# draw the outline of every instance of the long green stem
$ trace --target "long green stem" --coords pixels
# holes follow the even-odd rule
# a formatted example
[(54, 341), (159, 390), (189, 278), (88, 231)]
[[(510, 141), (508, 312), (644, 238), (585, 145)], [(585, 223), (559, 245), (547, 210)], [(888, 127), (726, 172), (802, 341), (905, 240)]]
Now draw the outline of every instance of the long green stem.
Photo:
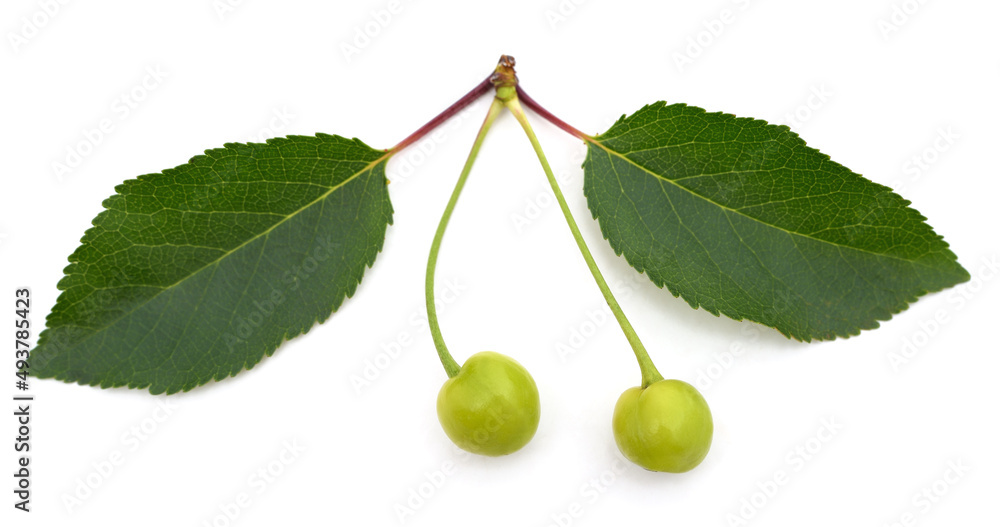
[(504, 104), (501, 100), (494, 98), (486, 117), (476, 137), (472, 148), (440, 220), (432, 244), (427, 264), (425, 283), (425, 298), (430, 330), (441, 362), (449, 378), (453, 377), (459, 373), (460, 367), (448, 350), (441, 333), (438, 320), (434, 296), (434, 281), (436, 265), (440, 246), (450, 218), (487, 133), (493, 122), (502, 110)]
[(634, 352), (640, 367), (642, 375), (642, 384), (644, 388), (655, 382), (664, 379), (653, 363), (644, 347), (608, 286), (591, 253), (579, 229), (557, 182), (541, 147), (519, 102), (517, 97), (512, 97), (504, 103), (522, 126), (542, 166), (554, 194), (575, 240), (590, 270), (608, 305), (614, 315)]

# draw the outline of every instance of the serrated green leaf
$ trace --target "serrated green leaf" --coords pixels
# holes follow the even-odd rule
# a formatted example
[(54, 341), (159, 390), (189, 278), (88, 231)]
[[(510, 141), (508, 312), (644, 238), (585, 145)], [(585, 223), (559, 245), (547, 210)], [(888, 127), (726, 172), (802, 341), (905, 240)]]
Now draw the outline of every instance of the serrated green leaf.
[(328, 135), (275, 138), (264, 144), (228, 144), (159, 174), (144, 175), (118, 186), (72, 256), (58, 287), (62, 291), (31, 356), (31, 374), (104, 387), (148, 388), (153, 393), (182, 391), (250, 369), (285, 340), (308, 331), (315, 323), (323, 321), (356, 291), (365, 269), (373, 264), (393, 216), (385, 181), (386, 152), (370, 148), (360, 141)]
[(944, 241), (906, 201), (886, 187), (867, 180), (811, 148), (787, 127), (660, 101), (618, 121), (606, 132), (588, 141), (584, 189), (590, 209), (615, 252), (658, 285), (692, 305), (739, 320), (746, 318), (775, 328), (786, 335), (805, 341), (855, 335), (898, 313), (923, 294), (945, 288), (970, 279)]

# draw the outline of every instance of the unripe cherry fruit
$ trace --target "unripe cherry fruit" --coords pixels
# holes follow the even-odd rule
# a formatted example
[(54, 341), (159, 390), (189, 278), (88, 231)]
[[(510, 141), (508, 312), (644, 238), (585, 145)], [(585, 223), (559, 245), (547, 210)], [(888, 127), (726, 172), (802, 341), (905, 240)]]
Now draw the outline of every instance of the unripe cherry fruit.
[(663, 380), (650, 384), (647, 388), (634, 387), (625, 391), (616, 403), (613, 416), (613, 432), (618, 448), (626, 458), (647, 470), (678, 473), (688, 471), (700, 464), (709, 451), (713, 434), (713, 423), (711, 413), (705, 399), (692, 385), (680, 380)]
[(458, 374), (445, 382), (439, 393), (437, 401), (437, 411), (440, 423), (448, 436), (457, 446), (472, 453), (490, 456), (500, 456), (512, 453), (526, 445), (536, 432), (540, 417), (540, 405), (537, 387), (533, 379), (526, 369), (510, 357), (494, 352), (487, 351), (472, 355), (461, 368)]

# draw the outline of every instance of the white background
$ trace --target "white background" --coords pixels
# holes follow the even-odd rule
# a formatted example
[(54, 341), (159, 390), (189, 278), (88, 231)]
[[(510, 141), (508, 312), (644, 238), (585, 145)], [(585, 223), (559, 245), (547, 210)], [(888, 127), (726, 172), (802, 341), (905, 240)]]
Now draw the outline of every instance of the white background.
[[(509, 115), (499, 120), (483, 149), (442, 248), (437, 281), (458, 291), (441, 311), (443, 332), (459, 360), (487, 348), (512, 355), (533, 373), (541, 393), (543, 415), (537, 435), (524, 450), (500, 460), (461, 455), (436, 423), (434, 400), (445, 377), (421, 318), (424, 262), (435, 226), (488, 102), (446, 125), (443, 136), (401, 153), (388, 167), (396, 215), (383, 252), (356, 294), (331, 319), (240, 376), (167, 398), (127, 389), (107, 390), (33, 379), (31, 514), (12, 510), (12, 494), (3, 491), (4, 525), (399, 525), (475, 525), (728, 525), (737, 518), (759, 525), (932, 525), (995, 524), (998, 468), (996, 314), (999, 283), (984, 262), (998, 260), (996, 147), (1000, 65), (996, 2), (907, 0), (647, 2), (405, 1), (386, 23), (387, 0), (343, 2), (267, 1), (63, 2), (51, 17), (37, 0), (7, 0), (0, 9), (3, 125), (0, 129), (0, 293), (11, 320), (14, 287), (31, 287), (36, 329), (56, 300), (61, 269), (104, 200), (122, 180), (178, 165), (207, 148), (274, 135), (336, 133), (389, 148), (489, 74), (501, 52), (516, 56), (521, 83), (538, 101), (586, 133), (603, 132), (618, 116), (660, 99), (791, 124), (808, 142), (854, 170), (903, 193), (947, 239), (974, 282), (923, 299), (879, 329), (848, 340), (807, 345), (787, 340), (774, 330), (693, 310), (636, 273), (603, 242), (581, 196), (583, 144), (536, 118), (536, 128), (597, 258), (662, 373), (700, 385), (717, 423), (713, 448), (701, 467), (682, 475), (649, 473), (620, 461), (609, 422), (617, 395), (640, 380), (637, 366), (614, 321), (588, 325), (588, 313), (602, 309), (602, 300), (556, 207), (526, 139)], [(105, 118), (114, 126), (70, 173), (57, 176), (54, 169)], [(3, 490), (12, 487), (14, 425), (10, 400), (3, 405)], [(118, 98), (142, 85), (148, 67), (166, 74), (126, 115)], [(221, 515), (241, 492), (252, 500), (232, 522)], [(2, 368), (3, 393), (13, 393), (12, 354)], [(893, 366), (906, 341), (916, 343), (909, 359)], [(351, 381), (377, 362), (360, 391)], [(283, 445), (294, 443), (304, 450), (282, 458)], [(257, 471), (281, 472), (262, 486)], [(683, 68), (676, 61), (683, 54), (698, 55)], [(390, 361), (384, 351), (405, 340)], [(933, 161), (917, 169), (914, 155)], [(836, 434), (817, 432), (831, 422)]]

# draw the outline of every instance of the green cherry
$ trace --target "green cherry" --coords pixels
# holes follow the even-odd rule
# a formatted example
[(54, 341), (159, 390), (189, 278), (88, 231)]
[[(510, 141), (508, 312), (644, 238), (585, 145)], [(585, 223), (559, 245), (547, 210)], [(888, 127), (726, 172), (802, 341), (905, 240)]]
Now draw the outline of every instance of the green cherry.
[(448, 379), (441, 388), (437, 401), (437, 411), (440, 422), (448, 437), (459, 447), (472, 453), (490, 456), (501, 456), (515, 452), (527, 444), (536, 432), (540, 417), (540, 405), (537, 387), (533, 379), (526, 369), (513, 359), (501, 354), (487, 351), (478, 353), (470, 357), (455, 376)]
[(626, 458), (647, 470), (678, 473), (689, 471), (698, 465), (708, 453), (713, 435), (713, 422), (710, 410), (704, 398), (692, 385), (680, 380), (661, 380), (651, 384), (646, 388), (634, 387), (627, 390), (621, 395), (615, 407), (613, 417), (613, 431), (618, 448)]

